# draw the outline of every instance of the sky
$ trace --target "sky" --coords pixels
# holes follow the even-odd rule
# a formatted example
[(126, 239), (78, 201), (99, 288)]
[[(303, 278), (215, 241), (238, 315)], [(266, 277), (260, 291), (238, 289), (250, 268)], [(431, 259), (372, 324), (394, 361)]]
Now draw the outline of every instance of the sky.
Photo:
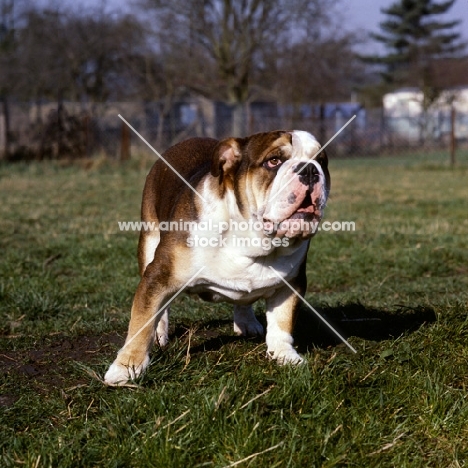
[[(396, 0), (341, 0), (338, 4), (338, 10), (343, 19), (340, 18), (340, 24), (343, 20), (344, 27), (349, 30), (357, 30), (361, 32), (365, 35), (367, 30), (377, 32), (379, 29), (379, 23), (385, 19), (385, 15), (382, 14), (380, 10), (391, 5)], [(449, 13), (445, 17), (446, 20), (462, 19), (462, 23), (459, 28), (465, 41), (468, 42), (468, 0), (456, 0)], [(75, 7), (79, 7), (80, 5), (84, 8), (98, 5), (102, 2), (106, 4), (111, 8), (122, 9), (130, 9), (131, 0), (72, 0)], [(370, 41), (365, 47), (365, 53), (380, 53), (381, 49), (380, 45), (374, 42)]]

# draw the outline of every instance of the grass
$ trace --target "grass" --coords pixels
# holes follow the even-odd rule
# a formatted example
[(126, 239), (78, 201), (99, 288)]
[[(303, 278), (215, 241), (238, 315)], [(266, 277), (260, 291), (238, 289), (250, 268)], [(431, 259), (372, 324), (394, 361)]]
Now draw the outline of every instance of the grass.
[[(468, 346), (468, 183), (468, 156), (463, 154), (455, 171), (433, 156), (331, 161), (332, 193), (325, 219), (356, 222), (355, 232), (322, 232), (312, 241), (308, 266), (308, 300), (346, 336), (359, 353), (355, 355), (331, 336), (321, 324), (302, 309), (296, 339), (308, 363), (299, 368), (280, 367), (266, 360), (263, 339), (238, 339), (232, 335), (231, 308), (224, 304), (210, 305), (184, 295), (174, 302), (171, 330), (172, 342), (167, 351), (154, 350), (150, 369), (132, 388), (107, 388), (99, 381), (125, 337), (132, 297), (138, 282), (136, 254), (137, 234), (118, 232), (117, 220), (138, 220), (140, 198), (148, 163), (142, 160), (119, 166), (108, 163), (86, 168), (41, 164), (0, 166), (0, 240), (2, 259), (0, 266), (0, 466), (221, 467), (228, 466), (275, 467), (331, 466), (381, 467), (449, 467), (468, 466)], [(259, 320), (264, 321), (262, 303), (256, 309)]]

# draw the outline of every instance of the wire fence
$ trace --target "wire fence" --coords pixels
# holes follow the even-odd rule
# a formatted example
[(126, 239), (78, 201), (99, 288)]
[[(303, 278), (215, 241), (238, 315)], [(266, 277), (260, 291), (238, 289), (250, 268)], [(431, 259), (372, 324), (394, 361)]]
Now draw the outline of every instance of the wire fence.
[[(115, 102), (85, 107), (77, 103), (45, 103), (33, 104), (15, 103), (10, 106), (8, 117), (0, 112), (0, 156), (9, 160), (73, 159), (101, 155), (116, 159), (127, 159), (137, 154), (152, 152), (119, 117), (120, 113), (153, 147), (162, 152), (174, 143), (190, 137), (205, 136), (221, 139), (232, 135), (233, 123), (233, 108), (223, 103), (201, 100), (174, 102), (168, 111), (156, 103)], [(282, 106), (276, 103), (252, 103), (242, 109), (242, 129), (239, 136), (278, 129), (299, 129), (311, 132), (323, 144), (336, 134), (352, 116), (357, 116), (326, 149), (330, 156), (347, 158), (365, 156), (394, 155), (410, 152), (427, 152), (454, 157), (456, 148), (463, 151), (468, 148), (468, 116), (459, 112), (439, 113), (431, 123), (424, 126), (414, 115), (388, 115), (384, 109), (366, 109), (356, 103), (290, 106)]]

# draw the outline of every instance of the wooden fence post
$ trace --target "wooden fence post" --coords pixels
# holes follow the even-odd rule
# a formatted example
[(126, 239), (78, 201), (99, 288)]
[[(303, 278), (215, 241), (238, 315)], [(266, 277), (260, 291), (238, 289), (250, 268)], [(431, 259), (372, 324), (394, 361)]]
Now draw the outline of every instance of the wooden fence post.
[(452, 168), (455, 167), (456, 163), (456, 141), (455, 128), (456, 114), (455, 107), (452, 102), (451, 109), (451, 118), (450, 145), (450, 164)]
[(122, 161), (126, 161), (130, 159), (130, 145), (131, 139), (130, 130), (126, 123), (122, 122), (121, 131), (121, 137), (120, 160)]

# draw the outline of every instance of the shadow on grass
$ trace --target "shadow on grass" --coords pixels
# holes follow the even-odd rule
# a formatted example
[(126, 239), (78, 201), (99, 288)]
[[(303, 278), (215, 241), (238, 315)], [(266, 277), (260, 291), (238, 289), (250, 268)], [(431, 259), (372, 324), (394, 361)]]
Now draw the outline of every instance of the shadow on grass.
[[(349, 304), (341, 306), (320, 308), (318, 311), (325, 320), (345, 338), (353, 336), (372, 341), (379, 341), (396, 338), (402, 334), (414, 332), (425, 323), (431, 323), (436, 321), (436, 315), (433, 309), (422, 307), (401, 307), (393, 311), (383, 310), (367, 307), (361, 304)], [(341, 340), (309, 309), (304, 306), (299, 311), (294, 333), (295, 344), (300, 352), (305, 352), (315, 347), (324, 348), (340, 344)], [(222, 329), (228, 326), (232, 327), (232, 320), (211, 320), (201, 323), (202, 327), (195, 334), (204, 341), (192, 347), (190, 352), (216, 351), (229, 344), (246, 338), (223, 333)], [(175, 336), (181, 337), (186, 328), (178, 327), (175, 332)], [(256, 316), (265, 328), (266, 322), (264, 313)], [(264, 341), (263, 337), (248, 338), (259, 343)]]
[[(432, 308), (422, 307), (401, 307), (393, 311), (384, 310), (367, 307), (361, 304), (348, 304), (342, 306), (321, 308), (317, 310), (325, 320), (345, 338), (353, 336), (372, 341), (379, 341), (396, 338), (402, 334), (414, 332), (424, 324), (436, 322), (436, 314)], [(323, 348), (340, 344), (341, 340), (309, 309), (303, 305), (299, 311), (294, 334), (295, 342), (300, 352), (304, 352), (313, 347)]]
[[(247, 337), (233, 335), (232, 329), (233, 325), (233, 321), (228, 319), (215, 319), (204, 322), (197, 323), (200, 328), (196, 329), (194, 337), (198, 343), (191, 345), (190, 350), (191, 354), (201, 353), (205, 351), (219, 351), (223, 346), (247, 339), (256, 342), (260, 343), (264, 342), (264, 337)], [(182, 338), (187, 334), (188, 327), (182, 325), (178, 325), (170, 336), (171, 340), (173, 337)], [(259, 317), (256, 318), (265, 326), (264, 320)]]

